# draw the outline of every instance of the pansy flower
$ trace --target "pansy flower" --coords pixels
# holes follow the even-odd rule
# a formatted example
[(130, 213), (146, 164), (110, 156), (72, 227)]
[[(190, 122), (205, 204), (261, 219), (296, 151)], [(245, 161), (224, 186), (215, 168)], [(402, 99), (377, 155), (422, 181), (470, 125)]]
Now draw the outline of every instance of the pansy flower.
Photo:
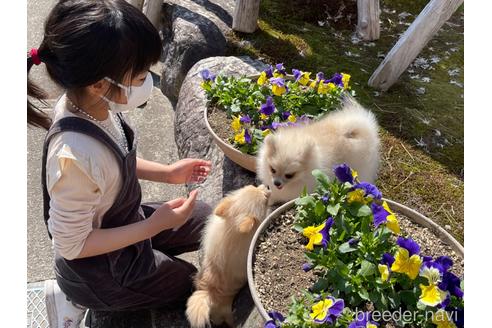
[(365, 193), (364, 191), (360, 189), (357, 189), (347, 193), (347, 201), (349, 204), (353, 203), (357, 203), (366, 204), (367, 202), (364, 197)]
[(311, 318), (316, 323), (326, 323), (333, 324), (335, 321), (341, 314), (344, 308), (344, 301), (341, 299), (336, 299), (330, 296), (327, 297), (327, 298), (318, 302), (312, 306), (311, 313), (309, 314)]
[(348, 165), (344, 163), (345, 164), (336, 165), (333, 169), (333, 171), (338, 180), (343, 183), (348, 182), (352, 184), (357, 177), (357, 173), (356, 171), (351, 169)]
[(267, 120), (268, 118), (268, 116), (266, 114), (260, 113), (260, 119), (263, 120)]
[(286, 71), (283, 65), (283, 63), (278, 63), (277, 65), (276, 63), (276, 68), (273, 74), (273, 77), (276, 78), (281, 78), (286, 76)]
[(248, 129), (245, 129), (244, 136), (245, 142), (249, 144), (251, 144), (252, 140), (251, 135), (249, 133)]
[(269, 79), (273, 77), (273, 67), (270, 65), (267, 69), (261, 72), (257, 82), (260, 85), (264, 85)]
[(333, 90), (337, 88), (336, 87), (334, 83), (330, 82), (327, 83), (325, 80), (321, 80), (319, 84), (317, 92), (319, 93), (317, 94), (325, 94), (329, 93)]
[(207, 82), (211, 82), (215, 81), (215, 75), (211, 73), (210, 72), (208, 69), (205, 69), (201, 71), (201, 76), (203, 80), (203, 81)]
[(292, 71), (295, 78), (295, 81), (304, 86), (308, 84), (310, 80), (310, 77), (311, 73), (309, 72), (303, 72), (296, 69), (293, 69)]
[(261, 105), (260, 110), (261, 113), (268, 116), (272, 114), (275, 110), (276, 109), (274, 104), (273, 99), (271, 96), (268, 96), (266, 100), (266, 103)]
[(270, 81), (272, 85), (272, 93), (277, 96), (280, 96), (284, 94), (288, 91), (288, 89), (285, 83), (284, 79), (279, 77), (280, 78), (274, 78), (270, 79)]
[(383, 281), (387, 281), (391, 272), (390, 268), (396, 259), (390, 254), (388, 253), (384, 253), (380, 264), (378, 264), (378, 269), (381, 275), (382, 282)]
[(251, 119), (249, 115), (244, 115), (246, 116), (241, 116), (240, 118), (240, 122), (242, 123), (246, 123), (250, 124), (252, 120)]
[(312, 81), (310, 85), (311, 88), (316, 89), (316, 85), (322, 80), (324, 80), (324, 73), (322, 72), (318, 72), (316, 75), (316, 80)]
[(371, 208), (373, 215), (373, 223), (376, 228), (382, 223), (386, 223), (386, 225), (393, 233), (398, 234), (400, 233), (400, 228), (397, 220), (395, 215), (391, 211), (388, 206), (386, 201), (384, 201), (382, 206), (376, 203), (371, 203)]
[(447, 312), (447, 311), (440, 309), (432, 315), (432, 323), (434, 323), (435, 324), (437, 328), (456, 328), (456, 326), (453, 321), (452, 319), (452, 315)]
[(291, 114), (291, 112), (289, 111), (285, 111), (287, 112), (282, 112), (282, 118), (283, 120), (287, 120), (288, 118)]
[(285, 320), (284, 316), (280, 313), (275, 311), (271, 311), (267, 313), (271, 319), (266, 322), (265, 323), (264, 328), (279, 328), (281, 327), (281, 323), (285, 321)]
[(349, 74), (341, 73), (342, 77), (342, 78), (343, 87), (345, 90), (349, 88), (349, 81), (351, 77)]
[(440, 289), (448, 291), (450, 294), (455, 296), (459, 298), (463, 298), (464, 294), (462, 289), (461, 288), (461, 279), (451, 272), (445, 272), (443, 275), (442, 281), (438, 284)]
[(360, 189), (364, 190), (366, 198), (367, 197), (372, 197), (372, 198), (380, 200), (382, 198), (382, 194), (375, 185), (372, 184), (367, 182), (361, 182), (356, 184), (352, 187), (355, 189)]
[(326, 248), (330, 239), (329, 231), (334, 222), (333, 218), (329, 217), (325, 222), (318, 226), (309, 226), (303, 229), (303, 235), (309, 239), (307, 246), (306, 244), (306, 249), (311, 251), (314, 249), (314, 245), (322, 246)]
[(231, 126), (235, 133), (241, 130), (241, 119), (238, 115), (237, 117), (233, 117), (233, 119), (231, 123)]
[(409, 238), (407, 239), (400, 237), (397, 240), (397, 244), (401, 247), (399, 247), (395, 256), (395, 260), (391, 267), (391, 271), (406, 274), (410, 279), (414, 280), (418, 276), (422, 263), (422, 259), (418, 254), (420, 250), (419, 245)]
[(371, 320), (371, 314), (368, 312), (357, 312), (355, 320), (353, 321), (349, 324), (348, 328), (377, 328), (377, 323)]
[(437, 285), (433, 284), (426, 285), (422, 284), (419, 285), (419, 286), (421, 290), (421, 294), (419, 300), (422, 304), (433, 307), (438, 305), (445, 301), (447, 296), (447, 292), (441, 290)]
[(262, 132), (262, 136), (265, 137), (271, 133), (271, 130), (267, 128), (268, 129), (263, 130)]
[(302, 115), (298, 118), (297, 122), (303, 124), (309, 123), (310, 121), (309, 117), (308, 117), (304, 114)]
[(313, 269), (314, 265), (313, 267), (313, 264), (309, 263), (304, 263), (302, 266), (302, 268), (304, 272), (308, 272)]
[(321, 199), (324, 204), (327, 204), (329, 200), (329, 194), (327, 193), (328, 194), (324, 194), (321, 198)]
[(245, 136), (245, 132), (244, 128), (241, 132), (236, 134), (234, 138), (234, 141), (239, 144), (241, 145), (246, 143)]
[(331, 83), (335, 86), (343, 87), (343, 78), (342, 74), (338, 73), (335, 73), (332, 77), (332, 78), (325, 81), (325, 83)]
[(287, 117), (288, 121), (289, 121), (293, 123), (295, 123), (297, 120), (296, 116), (292, 114), (293, 115), (289, 115), (288, 119)]

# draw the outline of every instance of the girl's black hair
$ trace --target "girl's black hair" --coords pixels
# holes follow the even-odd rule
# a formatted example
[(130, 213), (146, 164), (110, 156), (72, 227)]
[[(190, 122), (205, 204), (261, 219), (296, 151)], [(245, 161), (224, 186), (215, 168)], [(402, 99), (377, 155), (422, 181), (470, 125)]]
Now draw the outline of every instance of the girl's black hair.
[[(38, 49), (39, 59), (46, 64), (48, 73), (52, 80), (64, 89), (77, 91), (106, 77), (121, 83), (127, 73), (131, 72), (131, 78), (149, 69), (151, 65), (159, 60), (161, 53), (161, 40), (158, 32), (145, 15), (132, 5), (123, 0), (60, 0), (52, 10), (45, 23), (43, 40)], [(40, 110), (28, 99), (28, 123), (48, 129), (51, 123), (49, 117)], [(40, 88), (27, 78), (28, 96), (41, 100), (46, 99), (48, 95)], [(28, 74), (33, 64), (32, 57), (27, 57), (27, 68)]]

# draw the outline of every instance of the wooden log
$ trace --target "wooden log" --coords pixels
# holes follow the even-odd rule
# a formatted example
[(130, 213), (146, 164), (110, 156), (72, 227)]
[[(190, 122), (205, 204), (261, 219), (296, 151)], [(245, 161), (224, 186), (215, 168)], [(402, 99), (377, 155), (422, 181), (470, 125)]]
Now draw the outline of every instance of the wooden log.
[(463, 0), (431, 0), (386, 56), (380, 65), (375, 71), (368, 82), (369, 86), (385, 91), (389, 89), (406, 69), (410, 63), (414, 61), (417, 56), (428, 42), (459, 7), (463, 2)]
[(134, 6), (140, 10), (142, 10), (144, 0), (126, 0), (126, 1)]
[(370, 41), (374, 40), (379, 39), (380, 35), (380, 19), (379, 21), (380, 11), (379, 0), (357, 0), (358, 17), (357, 32), (363, 40)]
[(156, 29), (160, 29), (161, 13), (163, 0), (145, 0), (144, 4), (143, 5), (143, 12), (152, 23)]
[(260, 0), (236, 0), (234, 12), (232, 29), (236, 31), (247, 33), (253, 33), (257, 28), (257, 21), (259, 14), (259, 10)]

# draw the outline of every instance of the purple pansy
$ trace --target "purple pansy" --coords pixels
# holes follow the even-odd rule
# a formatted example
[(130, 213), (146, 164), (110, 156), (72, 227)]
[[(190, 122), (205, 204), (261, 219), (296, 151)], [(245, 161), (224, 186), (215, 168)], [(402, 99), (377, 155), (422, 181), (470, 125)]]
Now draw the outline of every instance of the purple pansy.
[(334, 173), (338, 180), (343, 183), (347, 182), (351, 183), (355, 182), (353, 177), (351, 168), (346, 164), (344, 163), (345, 164), (336, 165), (333, 170)]
[(327, 193), (328, 194), (324, 194), (321, 198), (321, 199), (324, 204), (327, 204), (329, 200), (329, 194)]
[(348, 242), (349, 246), (352, 247), (358, 244), (360, 240), (359, 238), (351, 238)]
[(251, 135), (250, 136), (249, 132), (247, 128), (245, 131), (244, 139), (245, 137), (245, 142), (249, 144), (251, 144), (252, 140)]
[(392, 254), (386, 253), (385, 252), (382, 257), (381, 263), (387, 265), (389, 267), (391, 267), (395, 260), (394, 256)]
[(420, 251), (420, 246), (414, 241), (410, 238), (406, 238), (400, 237), (397, 240), (397, 244), (401, 247), (406, 249), (409, 253), (409, 256), (416, 255), (418, 255)]
[(449, 291), (450, 294), (455, 296), (459, 298), (463, 298), (464, 294), (462, 290), (461, 289), (461, 279), (451, 272), (445, 272), (443, 275), (442, 280), (439, 284), (438, 286), (441, 290), (445, 291)]
[(440, 264), (443, 268), (444, 271), (448, 271), (453, 265), (453, 263), (452, 259), (447, 256), (441, 256), (437, 258), (436, 258), (435, 262)]
[(318, 72), (316, 75), (318, 81), (320, 81), (324, 79), (324, 73), (322, 72)]
[(294, 69), (292, 70), (293, 76), (294, 76), (296, 81), (297, 81), (301, 78), (302, 74), (300, 70)]
[(321, 246), (322, 244), (323, 248), (326, 248), (328, 245), (329, 240), (330, 242), (330, 237), (329, 232), (334, 222), (334, 218), (330, 217), (326, 220), (325, 225), (325, 226), (320, 232), (323, 237)]
[(240, 118), (240, 122), (243, 123), (251, 123), (252, 120), (251, 119), (249, 116), (250, 115), (244, 115), (246, 116), (241, 116)]
[(375, 325), (379, 325), (377, 323), (371, 320), (371, 316), (370, 312), (358, 312), (354, 321), (349, 324), (348, 328), (366, 328), (368, 323)]
[(277, 64), (276, 65), (276, 70), (281, 74), (286, 75), (286, 73), (285, 69), (283, 65), (283, 63), (279, 63)]
[(214, 81), (216, 76), (209, 71), (208, 69), (205, 69), (201, 71), (201, 76), (204, 81)]
[(273, 98), (270, 96), (268, 96), (266, 100), (266, 103), (261, 105), (260, 110), (260, 112), (264, 114), (269, 116), (270, 115), (275, 111), (275, 106), (273, 102)]
[(265, 323), (264, 328), (279, 328), (281, 327), (281, 323), (285, 320), (284, 316), (278, 312), (274, 311), (272, 311), (268, 312), (268, 314), (271, 319), (266, 322)]
[(302, 266), (302, 268), (304, 272), (308, 272), (313, 269), (313, 265), (310, 263), (304, 263)]
[(384, 207), (373, 202), (372, 204), (371, 202), (371, 208), (373, 215), (373, 223), (376, 228), (381, 224), (387, 222), (387, 216), (391, 214), (390, 213), (384, 209)]
[(302, 124), (307, 123), (311, 122), (310, 121), (309, 117), (308, 117), (304, 114), (299, 117), (298, 118), (296, 122)]
[(291, 112), (287, 111), (282, 113), (282, 118), (283, 120), (287, 120), (288, 118), (291, 114)]
[(336, 85), (336, 86), (340, 86), (343, 87), (343, 78), (341, 74), (339, 73), (335, 73), (332, 77), (331, 79), (323, 81), (325, 82), (323, 83), (330, 83), (330, 82)]
[(381, 200), (380, 199), (382, 198), (382, 194), (375, 185), (372, 184), (367, 182), (362, 182), (355, 184), (353, 188), (356, 189), (363, 189), (365, 192), (365, 196), (371, 196), (375, 199)]
[(273, 68), (271, 65), (264, 71), (267, 77), (268, 78), (272, 78), (273, 76)]

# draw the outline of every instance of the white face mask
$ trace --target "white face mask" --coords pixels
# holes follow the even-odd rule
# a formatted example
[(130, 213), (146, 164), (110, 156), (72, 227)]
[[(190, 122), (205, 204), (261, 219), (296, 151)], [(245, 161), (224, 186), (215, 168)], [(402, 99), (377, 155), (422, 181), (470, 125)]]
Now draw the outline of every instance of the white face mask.
[(114, 102), (103, 96), (101, 98), (108, 102), (111, 111), (115, 113), (124, 112), (134, 109), (144, 103), (149, 99), (152, 92), (153, 84), (153, 80), (152, 76), (150, 72), (148, 72), (144, 82), (141, 86), (131, 86), (129, 87), (116, 82), (106, 76), (105, 79), (124, 90), (124, 93), (127, 99), (127, 104), (122, 104)]

